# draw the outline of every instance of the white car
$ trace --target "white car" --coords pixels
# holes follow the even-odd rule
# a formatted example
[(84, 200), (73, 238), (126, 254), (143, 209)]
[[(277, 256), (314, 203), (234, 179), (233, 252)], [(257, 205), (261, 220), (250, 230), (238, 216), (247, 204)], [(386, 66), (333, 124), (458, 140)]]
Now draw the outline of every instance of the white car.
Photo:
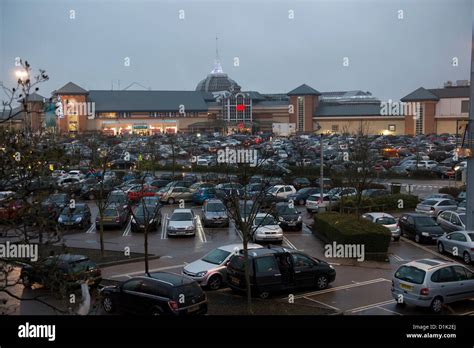
[(266, 213), (258, 213), (254, 219), (252, 228), (253, 234), (253, 241), (258, 242), (258, 241), (281, 242), (283, 241), (283, 231), (276, 220), (273, 216)]
[(422, 160), (417, 163), (418, 168), (427, 169), (431, 169), (439, 165), (438, 162), (431, 160)]
[(312, 213), (313, 212), (317, 212), (321, 210), (325, 211), (329, 209), (330, 204), (334, 204), (340, 199), (336, 196), (332, 196), (327, 194), (323, 194), (323, 199), (321, 203), (321, 195), (319, 194), (313, 194), (308, 197), (306, 201), (305, 206), (308, 212)]
[[(227, 271), (226, 265), (234, 253), (240, 253), (243, 249), (243, 244), (232, 244), (219, 247), (211, 251), (201, 258), (186, 265), (183, 270), (182, 274), (191, 278), (196, 281), (202, 286), (207, 286), (214, 291), (218, 289), (225, 283)], [(247, 246), (248, 250), (262, 248), (262, 246), (257, 244), (249, 243)]]
[(297, 192), (293, 185), (275, 185), (268, 190), (268, 193), (274, 196), (281, 198), (285, 198), (285, 200), (289, 196)]
[(81, 171), (77, 170), (70, 170), (66, 175), (67, 178), (78, 178), (76, 179), (80, 180), (84, 178), (84, 174)]
[(194, 214), (191, 209), (175, 209), (170, 217), (168, 217), (167, 232), (167, 236), (183, 236), (190, 235), (194, 236), (196, 232), (196, 219)]
[(68, 173), (67, 172), (63, 170), (54, 170), (51, 174), (52, 177), (56, 179), (64, 176)]
[(386, 213), (378, 212), (374, 212), (372, 213), (367, 213), (362, 215), (362, 218), (366, 219), (376, 224), (380, 224), (389, 229), (392, 235), (394, 241), (398, 241), (401, 235), (401, 231), (397, 221), (392, 215)]

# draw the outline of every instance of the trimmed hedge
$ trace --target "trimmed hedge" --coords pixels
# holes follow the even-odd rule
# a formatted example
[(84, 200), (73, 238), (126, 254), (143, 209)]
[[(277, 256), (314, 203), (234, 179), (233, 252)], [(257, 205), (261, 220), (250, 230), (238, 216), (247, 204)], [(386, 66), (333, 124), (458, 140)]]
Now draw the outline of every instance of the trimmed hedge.
[(439, 193), (448, 194), (449, 194), (455, 198), (464, 190), (462, 188), (454, 187), (443, 187), (439, 189)]
[(386, 259), (386, 255), (391, 239), (391, 233), (386, 227), (371, 222), (354, 215), (349, 215), (332, 212), (326, 212), (314, 215), (314, 222), (312, 230), (313, 234), (320, 238), (327, 243), (331, 243), (335, 242), (339, 244), (361, 244), (365, 245), (365, 259)]
[[(382, 196), (374, 198), (368, 198), (362, 197), (360, 212), (365, 211), (385, 211), (400, 210), (399, 205), (400, 198), (403, 202), (403, 209), (414, 209), (419, 202), (419, 200), (417, 196), (405, 194), (391, 194), (393, 195)], [(345, 208), (355, 208), (357, 205), (357, 197), (348, 197), (342, 199), (339, 206)]]

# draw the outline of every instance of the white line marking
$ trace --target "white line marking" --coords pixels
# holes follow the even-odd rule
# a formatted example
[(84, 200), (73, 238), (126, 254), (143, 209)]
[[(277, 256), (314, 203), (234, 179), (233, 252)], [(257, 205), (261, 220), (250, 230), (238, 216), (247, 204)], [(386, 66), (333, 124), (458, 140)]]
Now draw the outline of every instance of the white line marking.
[(404, 259), (399, 256), (395, 254), (391, 254), (392, 257), (396, 260), (401, 262), (405, 261)]
[(382, 307), (378, 306), (380, 307), (376, 307), (378, 308), (391, 313), (398, 315), (401, 315), (399, 316), (403, 315), (403, 314), (390, 310), (386, 308)]
[[(150, 273), (159, 271), (173, 269), (180, 268), (185, 266), (185, 264), (181, 264), (179, 265), (169, 266), (165, 267), (157, 268), (149, 270)], [(120, 277), (137, 275), (144, 274), (144, 271), (135, 271), (137, 272), (132, 272), (114, 275), (112, 276), (109, 277), (111, 278), (116, 278)]]
[(323, 302), (318, 301), (311, 298), (305, 297), (304, 298), (304, 299), (320, 304), (329, 308), (333, 309), (337, 311), (340, 311), (340, 309), (330, 305)]
[(296, 296), (295, 295), (295, 299), (304, 297), (308, 296), (312, 296), (322, 294), (333, 292), (341, 290), (348, 289), (361, 286), (369, 285), (381, 282), (390, 282), (392, 281), (384, 278), (377, 278), (379, 279), (375, 279), (367, 281), (350, 284), (345, 285), (333, 288), (322, 290), (312, 292)]
[(196, 227), (198, 236), (202, 243), (207, 243), (207, 240), (206, 235), (204, 231), (200, 217), (201, 216), (196, 216)]
[(166, 233), (168, 222), (168, 214), (166, 214), (165, 214), (163, 219), (162, 217), (162, 226), (161, 235), (161, 239), (167, 239), (167, 233)]
[(450, 262), (454, 262), (462, 265), (463, 264), (455, 260), (451, 259), (446, 256), (443, 255), (428, 248), (414, 242), (404, 237), (401, 237), (401, 239), (408, 243), (417, 247), (438, 257)]
[(122, 235), (123, 236), (127, 236), (131, 235), (131, 220), (130, 220), (127, 225)]
[(345, 312), (354, 313), (370, 309), (384, 305), (392, 303), (394, 303), (395, 300), (391, 299), (393, 300), (389, 300), (377, 303), (354, 308), (348, 310)]
[(284, 242), (293, 249), (297, 249), (284, 235), (283, 240)]

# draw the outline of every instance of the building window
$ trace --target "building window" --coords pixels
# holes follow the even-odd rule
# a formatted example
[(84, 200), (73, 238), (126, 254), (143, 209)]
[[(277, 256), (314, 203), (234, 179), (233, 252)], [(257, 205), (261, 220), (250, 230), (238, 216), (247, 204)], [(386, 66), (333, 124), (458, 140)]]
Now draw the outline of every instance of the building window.
[(332, 132), (335, 133), (339, 132), (339, 125), (332, 125), (331, 128)]
[(389, 125), (388, 126), (388, 130), (392, 132), (396, 131), (396, 125), (392, 124), (391, 124)]
[(117, 118), (117, 113), (115, 112), (101, 112), (103, 113), (99, 113), (99, 117), (102, 118)]
[(461, 113), (468, 113), (469, 111), (469, 100), (463, 100), (465, 101), (461, 101)]
[(416, 111), (415, 118), (415, 135), (422, 135), (424, 130), (423, 124), (424, 122), (424, 111), (423, 104), (419, 103), (416, 105), (418, 106)]
[(304, 97), (298, 97), (297, 104), (298, 110), (298, 114), (297, 131), (304, 131), (305, 128), (303, 127), (305, 126), (304, 121)]

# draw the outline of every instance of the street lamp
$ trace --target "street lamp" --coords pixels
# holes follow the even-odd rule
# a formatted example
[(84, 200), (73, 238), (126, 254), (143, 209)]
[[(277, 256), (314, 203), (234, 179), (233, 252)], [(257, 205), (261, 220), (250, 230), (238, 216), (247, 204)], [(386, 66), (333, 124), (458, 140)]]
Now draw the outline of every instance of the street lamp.
[(28, 72), (25, 70), (17, 70), (15, 73), (15, 74), (19, 80), (21, 80), (23, 83), (26, 79), (27, 81), (28, 76)]

